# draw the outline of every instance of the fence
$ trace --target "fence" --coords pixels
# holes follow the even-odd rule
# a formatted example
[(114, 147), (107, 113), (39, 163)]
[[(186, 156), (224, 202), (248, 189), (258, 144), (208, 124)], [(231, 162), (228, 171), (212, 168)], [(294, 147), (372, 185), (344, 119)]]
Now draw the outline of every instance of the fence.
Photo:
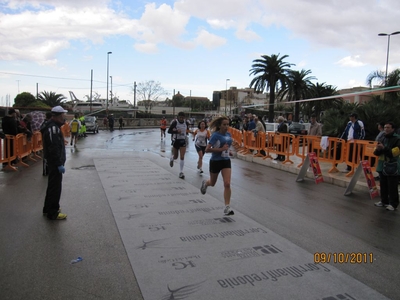
[(272, 155), (276, 155), (285, 156), (285, 160), (281, 163), (294, 163), (289, 157), (294, 156), (301, 158), (301, 163), (296, 167), (301, 167), (306, 157), (309, 152), (315, 152), (320, 162), (330, 163), (331, 167), (328, 172), (338, 172), (337, 165), (340, 163), (345, 163), (352, 169), (345, 177), (349, 177), (353, 175), (356, 167), (358, 166), (361, 160), (367, 160), (371, 166), (371, 170), (375, 172), (377, 159), (373, 153), (377, 143), (376, 141), (355, 140), (351, 142), (347, 142), (339, 138), (315, 136), (301, 135), (295, 136), (291, 134), (268, 132), (267, 133), (261, 132), (256, 133), (249, 131), (244, 131), (242, 134), (238, 129), (230, 128), (229, 131), (231, 133), (235, 147), (240, 154), (248, 154), (265, 159), (273, 159)]

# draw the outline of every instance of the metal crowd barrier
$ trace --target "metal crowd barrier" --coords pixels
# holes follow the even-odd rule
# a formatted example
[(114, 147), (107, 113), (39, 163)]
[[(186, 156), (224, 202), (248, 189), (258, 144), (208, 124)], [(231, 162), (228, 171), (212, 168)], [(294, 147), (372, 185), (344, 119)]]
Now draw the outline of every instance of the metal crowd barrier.
[(5, 139), (0, 139), (0, 162), (8, 164), (2, 168), (15, 171), (18, 169), (12, 164), (13, 161), (17, 161), (16, 165), (21, 165), (26, 167), (30, 166), (22, 160), (24, 159), (28, 159), (35, 162), (38, 161), (34, 158), (42, 159), (38, 154), (39, 151), (43, 150), (42, 137), (40, 131), (37, 131), (32, 134), (31, 140), (28, 140), (27, 135), (23, 133), (21, 133), (15, 136), (9, 135), (5, 135)]

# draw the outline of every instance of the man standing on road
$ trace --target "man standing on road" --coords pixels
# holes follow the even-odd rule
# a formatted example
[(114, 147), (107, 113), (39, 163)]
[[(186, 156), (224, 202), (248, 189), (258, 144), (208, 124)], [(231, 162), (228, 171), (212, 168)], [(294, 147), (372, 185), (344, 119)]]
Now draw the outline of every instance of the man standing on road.
[[(347, 145), (349, 145), (348, 158), (349, 162), (352, 162), (353, 160), (354, 140), (363, 140), (365, 136), (365, 131), (363, 122), (360, 120), (358, 120), (358, 115), (355, 113), (351, 113), (349, 117), (351, 119), (350, 120), (347, 124), (345, 129), (341, 137), (341, 139), (343, 139), (347, 141)], [(347, 172), (351, 171), (351, 166), (348, 165), (345, 171)]]
[[(398, 184), (399, 165), (398, 163), (400, 151), (400, 137), (395, 132), (395, 125), (391, 122), (386, 122), (384, 126), (385, 136), (383, 140), (377, 144), (374, 154), (379, 157), (378, 164), (376, 169), (380, 176), (380, 185), (381, 201), (375, 203), (375, 206), (380, 207), (386, 207), (387, 210), (392, 211), (396, 210), (397, 206), (399, 205)], [(397, 173), (391, 175), (386, 172), (384, 166), (385, 162), (393, 163), (397, 168)]]
[(64, 166), (66, 158), (64, 138), (60, 128), (65, 123), (65, 113), (68, 112), (60, 106), (52, 107), (52, 117), (46, 125), (43, 131), (43, 140), (45, 152), (45, 158), (47, 161), (49, 173), (48, 176), (48, 183), (45, 200), (44, 202), (43, 213), (49, 220), (61, 220), (66, 219), (67, 215), (60, 212), (60, 206), (59, 204), (61, 195), (63, 174), (65, 173), (65, 168)]
[(322, 128), (321, 124), (317, 122), (315, 113), (310, 117), (310, 129), (308, 135), (317, 136), (322, 136)]
[(160, 122), (161, 139), (161, 140), (165, 139), (166, 135), (167, 121), (165, 117), (163, 116)]

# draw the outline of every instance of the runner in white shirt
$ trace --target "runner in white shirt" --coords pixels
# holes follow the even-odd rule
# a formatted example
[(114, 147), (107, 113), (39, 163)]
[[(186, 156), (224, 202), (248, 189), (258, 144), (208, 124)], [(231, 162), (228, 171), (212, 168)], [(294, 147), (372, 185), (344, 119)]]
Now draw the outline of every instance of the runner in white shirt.
[(207, 142), (210, 138), (210, 133), (208, 129), (205, 121), (200, 121), (198, 125), (198, 129), (193, 133), (193, 141), (195, 141), (195, 147), (198, 154), (199, 159), (198, 157), (197, 169), (198, 169), (200, 174), (203, 173), (202, 166), (203, 162), (203, 158), (207, 144)]
[(184, 158), (186, 150), (186, 137), (189, 130), (189, 125), (190, 127), (189, 121), (185, 120), (185, 116), (184, 112), (179, 112), (177, 119), (172, 122), (168, 130), (168, 133), (173, 135), (173, 141), (171, 154), (170, 161), (170, 166), (173, 167), (174, 162), (178, 157), (178, 149), (180, 156), (180, 169), (179, 178), (184, 179), (183, 166), (184, 168)]

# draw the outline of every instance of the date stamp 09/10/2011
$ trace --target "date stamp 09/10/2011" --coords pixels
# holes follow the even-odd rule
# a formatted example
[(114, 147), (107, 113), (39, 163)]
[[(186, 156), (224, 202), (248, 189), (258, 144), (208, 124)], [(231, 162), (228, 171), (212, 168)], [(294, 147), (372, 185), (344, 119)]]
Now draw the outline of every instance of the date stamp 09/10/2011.
[(352, 253), (336, 252), (329, 253), (323, 252), (317, 252), (315, 253), (314, 254), (314, 263), (334, 263), (345, 264), (349, 263), (350, 264), (354, 264), (373, 263), (373, 253), (351, 252)]

